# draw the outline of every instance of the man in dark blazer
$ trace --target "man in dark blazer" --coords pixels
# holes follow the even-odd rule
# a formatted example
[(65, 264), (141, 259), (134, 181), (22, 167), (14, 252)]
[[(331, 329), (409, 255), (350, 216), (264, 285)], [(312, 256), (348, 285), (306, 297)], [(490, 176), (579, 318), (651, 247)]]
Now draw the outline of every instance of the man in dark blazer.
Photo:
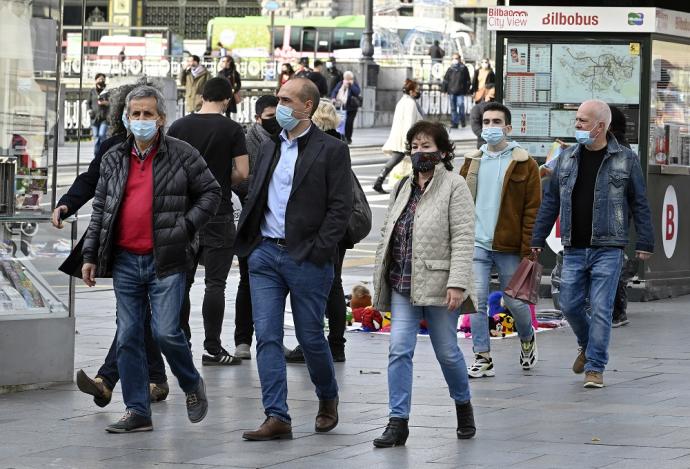
[(240, 218), (235, 245), (238, 255), (248, 257), (254, 319), (257, 341), (257, 362), (262, 388), (262, 399), (267, 418), (257, 430), (243, 433), (243, 438), (250, 440), (265, 440), (291, 438), (292, 434), (287, 402), (286, 364), (283, 352), (283, 323), (286, 297), (289, 293), (297, 338), (304, 352), (307, 366), (319, 400), (319, 408), (315, 423), (315, 432), (328, 432), (338, 424), (338, 390), (332, 358), (323, 331), (325, 307), (333, 278), (338, 242), (344, 235), (351, 214), (352, 194), (350, 157), (347, 145), (319, 130), (311, 121), (320, 99), (318, 88), (308, 78), (293, 78), (279, 89), (276, 117), (283, 130), (276, 138), (265, 142), (256, 161), (247, 199)]

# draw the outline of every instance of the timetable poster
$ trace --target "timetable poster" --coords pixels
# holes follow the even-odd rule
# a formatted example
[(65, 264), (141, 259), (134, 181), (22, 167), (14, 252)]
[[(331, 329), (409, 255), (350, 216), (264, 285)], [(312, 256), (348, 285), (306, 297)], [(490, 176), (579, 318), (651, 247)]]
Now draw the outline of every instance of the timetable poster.
[(536, 79), (535, 74), (524, 72), (510, 72), (506, 74), (506, 82), (505, 101), (512, 103), (528, 102), (531, 103), (536, 102)]

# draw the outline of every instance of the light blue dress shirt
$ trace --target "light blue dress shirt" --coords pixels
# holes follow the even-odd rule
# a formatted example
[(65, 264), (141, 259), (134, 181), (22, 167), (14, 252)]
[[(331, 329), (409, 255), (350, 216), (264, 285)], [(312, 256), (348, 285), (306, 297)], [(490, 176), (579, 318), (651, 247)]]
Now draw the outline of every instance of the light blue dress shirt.
[(288, 136), (287, 131), (283, 130), (279, 135), (281, 142), (281, 154), (269, 184), (267, 206), (261, 226), (261, 234), (265, 237), (283, 239), (285, 238), (285, 217), (287, 205), (291, 193), (295, 167), (298, 156), (298, 139), (308, 133), (311, 128), (311, 126), (294, 139), (290, 140)]

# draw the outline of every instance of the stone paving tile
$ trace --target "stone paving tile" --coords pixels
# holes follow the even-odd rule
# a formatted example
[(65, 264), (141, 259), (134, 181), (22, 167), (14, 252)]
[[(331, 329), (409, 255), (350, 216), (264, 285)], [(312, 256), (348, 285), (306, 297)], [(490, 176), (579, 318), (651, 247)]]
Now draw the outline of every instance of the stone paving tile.
[[(427, 337), (420, 339), (415, 357), (411, 434), (406, 447), (387, 450), (373, 449), (372, 440), (381, 434), (387, 421), (387, 335), (348, 333), (347, 363), (335, 365), (341, 395), (340, 426), (327, 435), (316, 435), (312, 429), (318, 402), (304, 365), (288, 365), (289, 402), (294, 428), (295, 440), (263, 443), (245, 442), (240, 437), (244, 430), (256, 428), (264, 418), (255, 359), (236, 367), (199, 368), (206, 381), (211, 406), (205, 422), (193, 425), (186, 418), (184, 396), (171, 374), (171, 393), (167, 401), (152, 406), (155, 432), (132, 435), (108, 435), (103, 429), (123, 414), (122, 396), (118, 385), (110, 405), (102, 410), (70, 384), (16, 394), (0, 395), (0, 468), (90, 468), (98, 469), (152, 467), (168, 469), (243, 467), (320, 468), (449, 468), (498, 467), (562, 468), (575, 467), (690, 468), (690, 405), (686, 399), (690, 383), (690, 354), (685, 347), (690, 317), (686, 313), (689, 299), (675, 299), (629, 306), (630, 325), (613, 331), (610, 366), (605, 376), (607, 387), (601, 390), (583, 390), (581, 378), (569, 370), (576, 353), (576, 343), (569, 328), (539, 334), (540, 362), (535, 370), (524, 373), (517, 364), (518, 345), (515, 339), (491, 341), (497, 377), (470, 381), (478, 429), (475, 440), (457, 441), (453, 405)], [(111, 290), (79, 295), (77, 322), (78, 331), (75, 365), (94, 375), (109, 346), (115, 331)], [(199, 306), (191, 311), (195, 363), (200, 364), (203, 329)], [(234, 308), (229, 300), (224, 337), (231, 338)], [(467, 361), (472, 360), (471, 340), (458, 341)], [(198, 280), (192, 291), (194, 305), (200, 305), (203, 287)], [(234, 268), (228, 288), (228, 299), (233, 298), (236, 284)], [(294, 330), (286, 329), (286, 345), (295, 346)], [(364, 274), (347, 275), (346, 289)]]

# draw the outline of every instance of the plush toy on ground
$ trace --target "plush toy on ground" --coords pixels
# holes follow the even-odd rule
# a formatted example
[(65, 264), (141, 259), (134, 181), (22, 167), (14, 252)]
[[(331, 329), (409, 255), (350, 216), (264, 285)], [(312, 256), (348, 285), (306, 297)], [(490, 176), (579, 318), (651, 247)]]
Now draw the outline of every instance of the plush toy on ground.
[(503, 337), (514, 332), (514, 322), (511, 314), (505, 306), (502, 292), (497, 291), (490, 294), (488, 298), (489, 326), (490, 335), (496, 337)]

